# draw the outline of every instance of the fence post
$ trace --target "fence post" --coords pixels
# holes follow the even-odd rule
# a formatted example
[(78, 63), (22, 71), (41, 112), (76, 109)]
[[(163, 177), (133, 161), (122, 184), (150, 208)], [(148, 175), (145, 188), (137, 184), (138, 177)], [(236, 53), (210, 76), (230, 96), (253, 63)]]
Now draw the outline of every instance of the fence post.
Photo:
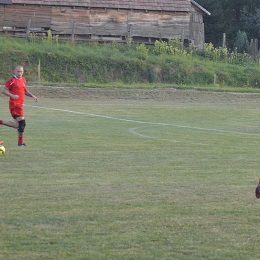
[(40, 61), (39, 59), (38, 68), (38, 81), (40, 84), (41, 80), (41, 66)]
[(226, 48), (226, 33), (223, 33), (223, 42), (222, 47), (225, 48)]
[(27, 23), (26, 34), (26, 39), (28, 39), (30, 31), (31, 18), (29, 18)]
[(258, 39), (256, 38), (254, 42), (254, 59), (257, 60), (258, 58)]
[(76, 24), (74, 20), (72, 30), (71, 40), (74, 42), (75, 32), (75, 24)]
[(184, 47), (184, 30), (182, 27), (181, 40), (181, 47), (180, 45), (182, 51)]

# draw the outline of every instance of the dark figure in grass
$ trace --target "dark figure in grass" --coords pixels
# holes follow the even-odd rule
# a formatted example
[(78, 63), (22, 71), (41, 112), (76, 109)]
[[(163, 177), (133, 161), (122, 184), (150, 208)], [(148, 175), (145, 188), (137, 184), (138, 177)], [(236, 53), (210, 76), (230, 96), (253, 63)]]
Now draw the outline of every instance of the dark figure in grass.
[(4, 87), (3, 88), (2, 93), (10, 98), (9, 101), (9, 106), (10, 112), (14, 120), (15, 121), (10, 121), (0, 120), (0, 124), (12, 127), (18, 130), (18, 146), (22, 147), (27, 145), (24, 142), (24, 130), (26, 125), (25, 120), (23, 108), (23, 105), (25, 97), (26, 96), (33, 98), (35, 102), (38, 102), (38, 98), (29, 92), (26, 88), (26, 80), (23, 76), (24, 71), (23, 67), (19, 65), (15, 69), (14, 73), (15, 75), (6, 82)]

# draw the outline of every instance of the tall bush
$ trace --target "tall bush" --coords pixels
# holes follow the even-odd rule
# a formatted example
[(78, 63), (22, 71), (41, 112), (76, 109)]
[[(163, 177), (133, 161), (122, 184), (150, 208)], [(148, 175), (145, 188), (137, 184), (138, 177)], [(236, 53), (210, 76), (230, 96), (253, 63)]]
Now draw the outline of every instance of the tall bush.
[(234, 44), (234, 49), (238, 49), (236, 50), (240, 53), (247, 53), (249, 50), (249, 43), (248, 38), (246, 33), (239, 30), (237, 33)]

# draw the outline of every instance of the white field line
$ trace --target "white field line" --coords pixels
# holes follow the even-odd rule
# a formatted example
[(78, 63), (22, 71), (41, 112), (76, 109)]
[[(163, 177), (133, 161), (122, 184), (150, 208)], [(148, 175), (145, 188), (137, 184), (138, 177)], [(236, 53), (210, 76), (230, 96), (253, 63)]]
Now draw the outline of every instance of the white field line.
[(102, 115), (95, 114), (70, 110), (54, 108), (45, 107), (39, 106), (27, 105), (25, 104), (24, 106), (41, 109), (63, 112), (75, 114), (84, 115), (92, 117), (96, 117), (108, 119), (112, 120), (128, 122), (141, 124), (152, 125), (165, 126), (169, 126), (173, 127), (180, 128), (195, 130), (212, 132), (221, 133), (241, 135), (254, 136), (260, 136), (260, 134), (249, 133), (233, 131), (224, 130), (211, 128), (205, 128), (192, 126), (188, 126), (175, 124), (164, 123), (154, 122), (149, 122), (137, 120), (120, 118)]
[(142, 138), (152, 139), (162, 141), (172, 142), (177, 143), (179, 142), (188, 144), (199, 145), (206, 146), (209, 144), (203, 143), (198, 143), (182, 140), (176, 140), (172, 139), (160, 138), (152, 136), (142, 134), (136, 131), (142, 128), (145, 128), (143, 127), (136, 127), (134, 128), (130, 128), (129, 131), (131, 133)]

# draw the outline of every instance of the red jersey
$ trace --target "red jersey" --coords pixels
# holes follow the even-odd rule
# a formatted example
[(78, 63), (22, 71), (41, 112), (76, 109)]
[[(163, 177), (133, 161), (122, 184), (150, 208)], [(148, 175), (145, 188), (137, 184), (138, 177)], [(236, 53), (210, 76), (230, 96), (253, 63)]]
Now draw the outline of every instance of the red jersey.
[(13, 77), (6, 82), (5, 85), (8, 89), (10, 93), (14, 95), (18, 95), (20, 97), (16, 100), (15, 100), (11, 98), (9, 100), (9, 105), (22, 106), (24, 102), (26, 89), (26, 79), (22, 77), (21, 79), (16, 78), (18, 77)]

